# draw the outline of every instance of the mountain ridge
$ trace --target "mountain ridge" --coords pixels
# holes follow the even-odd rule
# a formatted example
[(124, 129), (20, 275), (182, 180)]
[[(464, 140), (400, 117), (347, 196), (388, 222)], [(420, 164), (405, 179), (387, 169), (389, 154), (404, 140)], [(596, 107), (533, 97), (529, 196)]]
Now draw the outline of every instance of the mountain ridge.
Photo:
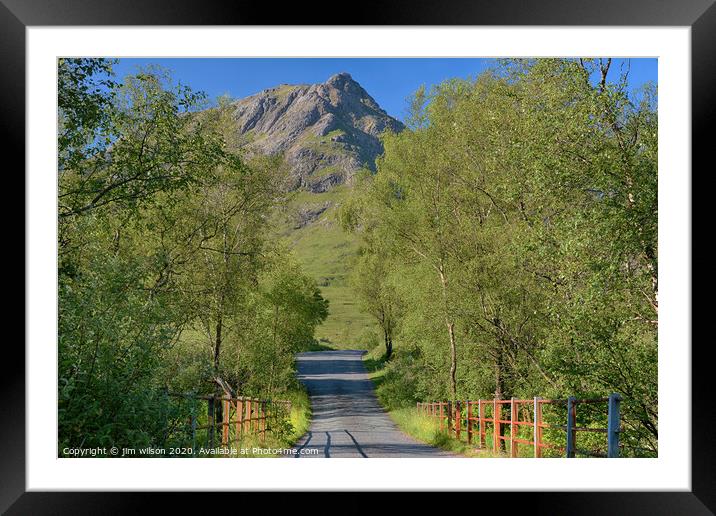
[(375, 159), (384, 151), (379, 137), (384, 131), (401, 132), (405, 127), (400, 121), (388, 115), (365, 89), (346, 72), (333, 74), (325, 83), (289, 85), (285, 83), (233, 102), (234, 117), (245, 147), (252, 152), (283, 155), (291, 170), (291, 190), (303, 189), (317, 193), (324, 192), (338, 185), (351, 182), (355, 173), (362, 169), (375, 170)]

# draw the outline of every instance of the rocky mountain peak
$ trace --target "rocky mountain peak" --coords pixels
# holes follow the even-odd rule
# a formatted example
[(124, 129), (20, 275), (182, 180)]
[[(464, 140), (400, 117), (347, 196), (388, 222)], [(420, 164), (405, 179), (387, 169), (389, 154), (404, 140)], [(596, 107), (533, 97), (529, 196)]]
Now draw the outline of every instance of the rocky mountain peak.
[(291, 168), (294, 179), (294, 188), (301, 188), (316, 192), (326, 191), (336, 185), (350, 182), (356, 171), (363, 168), (375, 170), (375, 160), (383, 151), (379, 136), (385, 131), (400, 132), (404, 127), (402, 123), (388, 115), (357, 81), (344, 71), (330, 77), (326, 82), (312, 85), (293, 85), (283, 84), (235, 102), (235, 116), (237, 127), (250, 150), (267, 154), (283, 154)]
[(346, 72), (341, 72), (332, 76), (327, 80), (325, 84), (341, 89), (345, 86), (351, 86), (355, 85), (359, 87), (361, 86), (357, 82), (353, 80), (352, 76)]

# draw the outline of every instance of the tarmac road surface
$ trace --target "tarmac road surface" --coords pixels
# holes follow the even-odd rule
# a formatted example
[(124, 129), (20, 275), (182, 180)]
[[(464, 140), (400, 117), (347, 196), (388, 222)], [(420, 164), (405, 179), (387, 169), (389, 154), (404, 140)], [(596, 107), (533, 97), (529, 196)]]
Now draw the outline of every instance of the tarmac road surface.
[(455, 457), (450, 453), (414, 440), (399, 430), (377, 402), (372, 382), (368, 377), (361, 357), (364, 351), (356, 350), (335, 351), (305, 352), (297, 355), (298, 378), (308, 388), (313, 414), (310, 429), (295, 446), (298, 450), (317, 450), (317, 453), (300, 452), (292, 456), (298, 458), (317, 458), (422, 457)]

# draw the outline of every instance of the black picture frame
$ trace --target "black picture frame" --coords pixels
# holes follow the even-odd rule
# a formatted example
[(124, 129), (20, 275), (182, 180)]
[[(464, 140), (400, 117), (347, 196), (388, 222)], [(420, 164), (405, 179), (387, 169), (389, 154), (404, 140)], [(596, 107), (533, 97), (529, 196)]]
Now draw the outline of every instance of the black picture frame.
[[(2, 156), (21, 154), (18, 167), (5, 169), (6, 176), (24, 166), (25, 130), (25, 29), (29, 26), (144, 25), (466, 25), (691, 26), (692, 116), (692, 163), (708, 163), (706, 155), (713, 143), (707, 140), (707, 127), (713, 123), (716, 86), (716, 52), (713, 45), (716, 32), (716, 7), (713, 0), (455, 0), (436, 2), (417, 0), (389, 4), (366, 0), (350, 16), (338, 9), (313, 9), (299, 1), (270, 10), (264, 1), (116, 0), (109, 2), (98, 0), (0, 0), (0, 69), (2, 73), (0, 112)], [(688, 492), (527, 492), (508, 494), (510, 512), (522, 509), (534, 514), (713, 514), (716, 509), (716, 461), (713, 434), (716, 410), (708, 371), (710, 367), (708, 339), (697, 343), (683, 342), (676, 345), (691, 346), (692, 366), (692, 436), (684, 435), (685, 445), (691, 438), (692, 490)], [(164, 511), (186, 506), (186, 495), (179, 493), (131, 493), (25, 492), (25, 352), (17, 345), (5, 345), (0, 376), (0, 510), (12, 514), (106, 514), (139, 512), (151, 508), (150, 499), (159, 498)], [(351, 494), (353, 501), (342, 501), (345, 512), (367, 512), (372, 506), (372, 495)], [(445, 496), (429, 497), (418, 494), (410, 496), (426, 509), (431, 500), (445, 507), (451, 507)], [(480, 508), (491, 505), (483, 497), (506, 499), (504, 493), (477, 493)], [(209, 510), (221, 510), (226, 496), (214, 493)]]

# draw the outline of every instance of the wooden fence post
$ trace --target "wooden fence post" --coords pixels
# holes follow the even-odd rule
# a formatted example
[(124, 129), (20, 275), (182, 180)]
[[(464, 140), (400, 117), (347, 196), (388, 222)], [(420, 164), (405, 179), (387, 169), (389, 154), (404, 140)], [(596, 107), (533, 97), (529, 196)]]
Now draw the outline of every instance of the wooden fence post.
[(467, 438), (468, 444), (472, 444), (472, 431), (473, 427), (471, 419), (472, 419), (472, 407), (471, 403), (468, 399), (466, 402), (467, 406)]
[(574, 431), (576, 415), (576, 398), (572, 396), (567, 399), (567, 421), (566, 454), (567, 458), (575, 458), (575, 431)]
[(247, 434), (251, 434), (251, 399), (249, 398), (244, 401), (246, 402), (245, 403), (246, 417), (244, 422), (245, 424), (244, 428), (245, 428)]
[(449, 435), (452, 431), (453, 427), (453, 423), (452, 419), (453, 415), (453, 408), (452, 401), (448, 401), (446, 405), (447, 417), (447, 432)]
[(230, 405), (229, 400), (223, 398), (222, 403), (222, 440), (222, 446), (227, 446), (229, 439), (229, 433), (230, 411)]
[(541, 450), (541, 446), (542, 427), (541, 429), (542, 416), (541, 403), (539, 402), (540, 398), (535, 396), (534, 401), (534, 415), (533, 420), (534, 426), (533, 430), (534, 450), (534, 457), (539, 459), (542, 455)]
[(514, 424), (518, 421), (518, 415), (516, 414), (516, 410), (519, 406), (515, 402), (515, 398), (511, 396), (510, 407), (510, 454), (512, 458), (517, 457), (517, 444), (515, 441), (516, 437), (515, 432), (518, 431), (519, 425)]
[(480, 448), (486, 448), (486, 430), (484, 424), (484, 414), (483, 403), (480, 398), (478, 401), (478, 420), (479, 444)]
[(439, 428), (442, 433), (444, 423), (443, 418), (443, 403), (441, 402), (439, 402), (439, 420), (440, 426)]
[(240, 398), (236, 400), (236, 410), (235, 433), (235, 437), (238, 442), (239, 437), (243, 429), (243, 402)]
[(607, 458), (614, 458), (619, 457), (619, 443), (620, 421), (620, 406), (621, 396), (618, 394), (614, 393), (609, 396), (608, 407), (608, 426), (607, 431), (608, 441)]
[(455, 435), (457, 440), (460, 440), (461, 434), (461, 409), (462, 409), (460, 400), (455, 402), (454, 421)]

